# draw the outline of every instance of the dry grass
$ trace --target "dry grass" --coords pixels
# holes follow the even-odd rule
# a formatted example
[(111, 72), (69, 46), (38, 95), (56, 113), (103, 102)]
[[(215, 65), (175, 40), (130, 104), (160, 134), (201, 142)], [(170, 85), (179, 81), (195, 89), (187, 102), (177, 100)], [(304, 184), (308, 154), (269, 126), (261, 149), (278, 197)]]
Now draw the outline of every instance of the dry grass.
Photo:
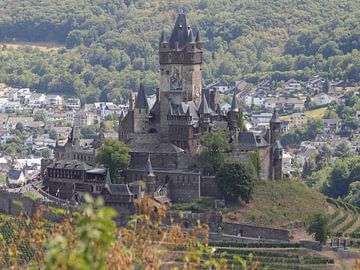
[(10, 49), (15, 49), (27, 47), (31, 47), (31, 48), (46, 52), (56, 52), (63, 47), (64, 47), (64, 44), (57, 43), (51, 42), (1, 42), (0, 45), (0, 47), (5, 46)]
[[(313, 110), (305, 111), (304, 114), (310, 119), (318, 118), (322, 119), (325, 113), (326, 109), (326, 107), (322, 107), (322, 108), (315, 109)], [(284, 121), (289, 121), (289, 115), (284, 115), (286, 116), (281, 116), (280, 119)]]
[(258, 184), (255, 189), (253, 199), (249, 204), (242, 208), (236, 207), (232, 207), (226, 215), (226, 219), (234, 221), (253, 223), (266, 226), (284, 226), (292, 223), (303, 222), (307, 216), (317, 211), (327, 211), (327, 204), (325, 196), (307, 186), (301, 182), (296, 180), (284, 180), (282, 181), (270, 181)]

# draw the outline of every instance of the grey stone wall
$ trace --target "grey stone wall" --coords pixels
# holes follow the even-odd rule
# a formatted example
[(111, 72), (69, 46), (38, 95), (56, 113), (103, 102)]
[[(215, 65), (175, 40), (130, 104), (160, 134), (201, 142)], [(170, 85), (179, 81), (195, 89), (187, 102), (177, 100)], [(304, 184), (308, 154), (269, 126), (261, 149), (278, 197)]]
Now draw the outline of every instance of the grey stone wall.
[(228, 223), (224, 223), (223, 232), (226, 234), (236, 235), (240, 234), (243, 236), (248, 237), (269, 239), (281, 241), (289, 241), (289, 231), (287, 230), (267, 227), (257, 226), (248, 224)]
[(201, 196), (206, 196), (210, 197), (221, 198), (221, 195), (218, 190), (215, 180), (215, 176), (202, 176), (201, 183)]

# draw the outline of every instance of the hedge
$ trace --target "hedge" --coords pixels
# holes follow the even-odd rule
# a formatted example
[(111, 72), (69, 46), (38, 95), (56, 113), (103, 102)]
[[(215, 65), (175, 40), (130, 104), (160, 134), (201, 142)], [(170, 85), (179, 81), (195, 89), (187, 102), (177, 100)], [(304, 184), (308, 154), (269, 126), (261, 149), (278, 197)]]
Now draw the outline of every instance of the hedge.
[(248, 248), (299, 248), (301, 247), (300, 243), (294, 243), (274, 242), (223, 242), (211, 241), (210, 243), (209, 241), (209, 246), (222, 247), (229, 247)]

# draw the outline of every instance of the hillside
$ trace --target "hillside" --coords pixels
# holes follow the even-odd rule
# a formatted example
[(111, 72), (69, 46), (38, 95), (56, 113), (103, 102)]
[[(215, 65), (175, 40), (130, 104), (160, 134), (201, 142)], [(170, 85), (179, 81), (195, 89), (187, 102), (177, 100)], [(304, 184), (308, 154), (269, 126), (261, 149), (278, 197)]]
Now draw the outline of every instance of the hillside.
[(328, 205), (325, 196), (297, 180), (285, 180), (281, 181), (270, 181), (263, 183), (258, 183), (255, 188), (252, 201), (247, 205), (239, 210), (237, 207), (230, 207), (230, 210), (226, 214), (226, 219), (230, 221), (237, 221), (253, 223), (268, 226), (283, 226), (303, 222), (306, 217), (311, 214), (318, 211), (328, 211)]
[(154, 90), (158, 82), (158, 74), (157, 43), (162, 29), (166, 30), (169, 35), (177, 13), (182, 10), (186, 11), (193, 26), (200, 29), (205, 46), (203, 75), (206, 83), (216, 79), (228, 80), (246, 78), (255, 83), (258, 79), (266, 77), (278, 80), (285, 80), (293, 76), (299, 79), (305, 79), (317, 73), (330, 78), (342, 78), (359, 81), (360, 57), (360, 44), (358, 19), (360, 15), (360, 2), (351, 0), (339, 1), (333, 0), (305, 1), (281, 0), (276, 2), (263, 0), (249, 1), (182, 0), (177, 2), (160, 0), (155, 1), (109, 0), (67, 0), (63, 1), (47, 0), (32, 1), (28, 0), (5, 0), (0, 2), (0, 45), (9, 42), (47, 42), (64, 44), (64, 48), (57, 54), (25, 48), (15, 49), (4, 46), (0, 52), (0, 80), (13, 85), (33, 87), (43, 91), (54, 92), (60, 90), (66, 94), (74, 94), (86, 101), (123, 99), (126, 92), (137, 88), (142, 76), (149, 92)]

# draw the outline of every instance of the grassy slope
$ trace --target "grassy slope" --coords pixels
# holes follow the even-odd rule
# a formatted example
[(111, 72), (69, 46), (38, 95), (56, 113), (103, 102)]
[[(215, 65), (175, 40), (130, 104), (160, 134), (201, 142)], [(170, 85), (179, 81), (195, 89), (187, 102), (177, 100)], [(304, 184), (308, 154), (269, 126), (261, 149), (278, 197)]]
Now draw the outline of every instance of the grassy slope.
[(301, 222), (310, 214), (320, 210), (327, 211), (327, 204), (324, 196), (318, 192), (308, 187), (300, 181), (292, 180), (286, 180), (282, 181), (273, 181), (258, 183), (256, 186), (252, 201), (249, 204), (242, 208), (236, 207), (231, 207), (229, 211), (226, 215), (226, 220), (254, 223), (269, 226), (283, 226), (292, 223)]
[[(322, 107), (317, 109), (306, 111), (303, 113), (309, 118), (318, 118), (322, 119), (324, 115), (327, 108), (326, 107)], [(288, 115), (280, 117), (281, 120), (285, 121), (289, 121), (289, 116)]]

